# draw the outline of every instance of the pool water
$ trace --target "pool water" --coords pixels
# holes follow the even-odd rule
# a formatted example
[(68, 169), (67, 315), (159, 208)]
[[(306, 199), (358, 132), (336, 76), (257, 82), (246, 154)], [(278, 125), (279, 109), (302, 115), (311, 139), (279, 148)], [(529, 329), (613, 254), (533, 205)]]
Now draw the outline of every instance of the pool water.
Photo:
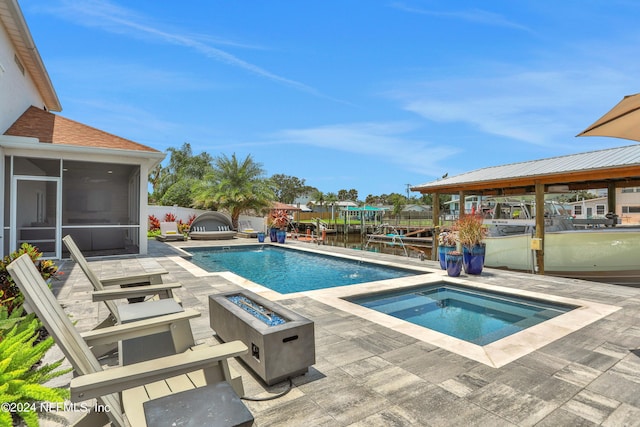
[(499, 293), (487, 292), (445, 283), (440, 283), (431, 286), (347, 299), (351, 302), (436, 331), (479, 345), (485, 345), (521, 331), (535, 325), (572, 310), (575, 306), (562, 305)]
[(230, 271), (251, 281), (283, 294), (370, 282), (410, 276), (425, 272), (394, 268), (375, 264), (266, 245), (256, 247), (256, 245), (225, 248), (187, 248), (192, 255), (191, 262), (210, 272)]

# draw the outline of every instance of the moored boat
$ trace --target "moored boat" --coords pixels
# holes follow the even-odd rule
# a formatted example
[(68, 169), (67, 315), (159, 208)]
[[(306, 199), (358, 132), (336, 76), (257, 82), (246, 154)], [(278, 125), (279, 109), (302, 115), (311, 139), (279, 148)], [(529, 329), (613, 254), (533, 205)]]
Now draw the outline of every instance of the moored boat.
[[(584, 223), (578, 225), (563, 205), (556, 202), (546, 201), (545, 207), (544, 274), (629, 285), (640, 285), (640, 228), (624, 227), (616, 226), (615, 219), (604, 221), (608, 226), (594, 226), (590, 228), (580, 228)], [(493, 217), (485, 220), (490, 232), (485, 240), (486, 246), (485, 266), (532, 272), (536, 272), (535, 253), (532, 249), (535, 220), (531, 213), (535, 211), (533, 204), (525, 201), (497, 201), (491, 212)]]

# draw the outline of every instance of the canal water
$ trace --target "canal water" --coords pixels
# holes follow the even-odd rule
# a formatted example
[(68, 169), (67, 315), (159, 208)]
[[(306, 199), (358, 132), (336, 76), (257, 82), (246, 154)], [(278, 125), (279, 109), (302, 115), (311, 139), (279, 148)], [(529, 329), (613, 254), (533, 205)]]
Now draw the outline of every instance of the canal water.
[(400, 256), (407, 256), (415, 258), (419, 258), (422, 252), (427, 260), (431, 258), (431, 248), (415, 244), (404, 244), (404, 249), (401, 244), (389, 242), (371, 242), (367, 243), (368, 238), (357, 233), (346, 234), (340, 233), (327, 234), (325, 245), (347, 248), (357, 250), (364, 250), (372, 252), (388, 254)]

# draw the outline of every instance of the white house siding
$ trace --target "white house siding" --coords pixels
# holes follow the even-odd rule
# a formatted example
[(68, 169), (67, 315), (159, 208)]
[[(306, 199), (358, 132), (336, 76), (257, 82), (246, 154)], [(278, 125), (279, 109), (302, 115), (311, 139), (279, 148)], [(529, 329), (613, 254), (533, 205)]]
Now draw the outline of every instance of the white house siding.
[[(616, 204), (615, 213), (617, 214), (622, 225), (633, 225), (640, 224), (640, 187), (620, 189), (616, 189)], [(595, 218), (601, 218), (609, 212), (607, 196), (570, 203), (575, 217), (580, 219)], [(599, 210), (604, 211), (604, 215), (600, 213)]]
[[(21, 70), (15, 60), (16, 52), (2, 21), (0, 21), (0, 140), (2, 135), (30, 105), (43, 106), (44, 102), (31, 77), (26, 69)], [(7, 200), (5, 196), (5, 187), (9, 184), (5, 182), (5, 152), (0, 146), (0, 197), (3, 201), (2, 209), (0, 209), (0, 223), (3, 227), (0, 237), (0, 255), (4, 255), (4, 229)]]
[(572, 212), (576, 219), (604, 218), (608, 210), (608, 205), (606, 196), (601, 198), (587, 199), (583, 201), (573, 202), (569, 204), (572, 206)]
[(41, 108), (44, 104), (43, 100), (35, 86), (31, 77), (26, 69), (24, 69), (24, 75), (15, 61), (15, 50), (11, 42), (3, 24), (0, 28), (0, 135), (4, 133), (27, 108), (32, 105)]
[[(82, 196), (86, 199), (78, 203), (63, 190), (72, 180), (65, 180), (63, 174), (49, 175), (54, 180), (40, 179), (45, 173), (35, 170), (30, 178), (20, 177), (20, 186), (43, 194), (42, 188), (23, 182), (36, 177), (38, 181), (53, 181), (61, 183), (63, 189), (51, 193), (56, 193), (56, 221), (69, 216), (69, 205), (82, 203), (106, 207), (102, 213), (93, 211), (98, 220), (104, 218), (104, 226), (98, 221), (94, 224), (89, 223), (89, 209), (76, 209), (73, 213), (75, 229), (80, 229), (83, 223), (91, 235), (95, 229), (105, 235), (114, 230), (125, 230), (128, 241), (132, 241), (142, 255), (147, 252), (146, 226), (147, 222), (147, 190), (149, 169), (164, 158), (164, 154), (151, 149), (147, 150), (136, 147), (128, 149), (127, 143), (123, 144), (122, 138), (106, 148), (102, 145), (87, 140), (86, 146), (61, 143), (39, 143), (38, 139), (19, 135), (33, 135), (24, 129), (19, 133), (5, 134), (32, 106), (42, 113), (45, 106), (51, 111), (61, 111), (60, 103), (17, 3), (12, 0), (0, 0), (0, 197), (4, 201), (0, 213), (0, 255), (4, 255), (21, 240), (21, 232), (38, 221), (38, 217), (26, 214), (19, 218), (12, 214), (18, 209), (27, 211), (32, 201), (23, 199), (14, 206), (10, 206), (12, 181), (8, 166), (12, 156), (68, 161), (91, 162), (98, 164), (131, 165), (121, 170), (123, 175), (118, 177), (119, 189), (115, 190), (108, 184), (115, 176), (96, 185), (96, 193), (88, 195), (86, 188)], [(57, 232), (73, 231), (74, 225), (57, 222), (56, 227)], [(38, 194), (33, 194), (35, 200), (44, 200), (48, 207), (52, 197), (40, 199)], [(61, 241), (57, 235), (56, 252), (61, 252)], [(49, 244), (51, 239), (41, 238), (43, 245)], [(17, 230), (18, 224), (22, 224), (23, 230)], [(78, 194), (83, 191), (76, 184)], [(28, 169), (21, 174), (30, 175)], [(83, 129), (75, 136), (82, 136)], [(108, 139), (118, 138), (109, 135)]]
[(633, 188), (628, 188), (623, 192), (619, 189), (616, 196), (616, 213), (620, 216), (622, 224), (640, 224), (640, 187)]

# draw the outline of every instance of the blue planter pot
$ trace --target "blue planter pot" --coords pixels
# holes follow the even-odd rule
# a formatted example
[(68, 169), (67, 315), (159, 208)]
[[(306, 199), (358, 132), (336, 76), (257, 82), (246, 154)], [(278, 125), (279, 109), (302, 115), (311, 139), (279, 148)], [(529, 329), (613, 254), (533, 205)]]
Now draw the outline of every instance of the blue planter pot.
[(279, 230), (281, 231), (277, 231), (277, 242), (280, 243), (285, 243), (286, 235), (286, 231), (285, 231)]
[(458, 277), (462, 271), (463, 257), (461, 254), (451, 255), (451, 253), (447, 253), (445, 256), (446, 262), (446, 266), (447, 274), (452, 277)]
[(259, 243), (263, 243), (265, 239), (265, 233), (263, 232), (258, 232), (257, 234), (257, 238)]
[(463, 247), (463, 263), (464, 269), (467, 274), (476, 275), (481, 274), (484, 265), (485, 251), (485, 245), (477, 245), (471, 248)]
[(277, 235), (278, 229), (276, 228), (271, 228), (269, 231), (270, 242), (277, 242)]
[(446, 257), (445, 259), (446, 254), (454, 250), (456, 250), (456, 246), (439, 246), (438, 249), (438, 257), (441, 269), (446, 270), (447, 267), (446, 262)]

